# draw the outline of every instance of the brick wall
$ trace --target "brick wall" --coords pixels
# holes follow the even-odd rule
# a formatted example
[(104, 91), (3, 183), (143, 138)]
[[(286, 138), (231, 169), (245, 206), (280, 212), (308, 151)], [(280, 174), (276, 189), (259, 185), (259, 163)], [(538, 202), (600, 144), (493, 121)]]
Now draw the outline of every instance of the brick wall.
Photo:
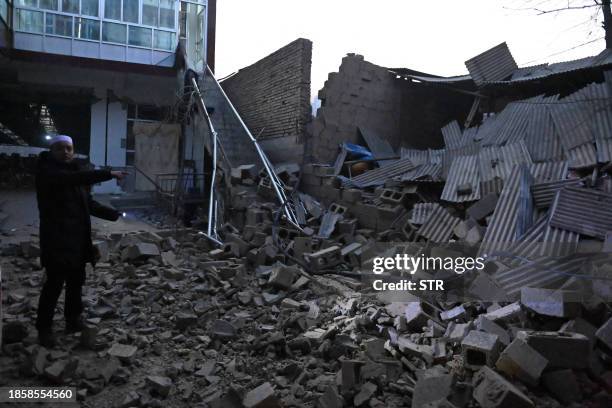
[(310, 98), (310, 79), (312, 48), (312, 41), (305, 39), (298, 39), (250, 66), (239, 70), (237, 74), (222, 82), (223, 88), (254, 136), (264, 139), (285, 136), (296, 136), (302, 141), (309, 121), (311, 117)]

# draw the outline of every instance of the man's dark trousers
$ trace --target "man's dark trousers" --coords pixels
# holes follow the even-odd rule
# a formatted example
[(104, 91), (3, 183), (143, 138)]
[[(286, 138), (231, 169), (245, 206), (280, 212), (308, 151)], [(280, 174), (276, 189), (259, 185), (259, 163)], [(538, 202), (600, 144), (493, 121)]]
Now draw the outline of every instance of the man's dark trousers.
[(47, 278), (40, 295), (38, 309), (38, 313), (36, 327), (39, 331), (47, 331), (51, 329), (55, 311), (59, 297), (65, 283), (65, 306), (64, 314), (67, 322), (73, 322), (79, 318), (83, 309), (82, 302), (82, 289), (85, 279), (85, 264), (84, 266), (75, 269), (47, 268)]

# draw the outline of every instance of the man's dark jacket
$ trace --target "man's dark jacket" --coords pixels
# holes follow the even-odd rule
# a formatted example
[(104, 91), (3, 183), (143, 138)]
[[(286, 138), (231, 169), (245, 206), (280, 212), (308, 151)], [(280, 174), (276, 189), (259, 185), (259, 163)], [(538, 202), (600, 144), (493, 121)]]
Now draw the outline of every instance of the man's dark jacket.
[(84, 170), (77, 162), (63, 163), (55, 160), (49, 152), (42, 152), (39, 156), (36, 173), (36, 186), (38, 205), (40, 217), (40, 236), (41, 264), (48, 269), (78, 269), (88, 262), (94, 263), (94, 252), (91, 239), (91, 224), (90, 215), (113, 221), (118, 220), (119, 214), (116, 210), (102, 205), (92, 199), (90, 192), (90, 185), (113, 179), (109, 170)]

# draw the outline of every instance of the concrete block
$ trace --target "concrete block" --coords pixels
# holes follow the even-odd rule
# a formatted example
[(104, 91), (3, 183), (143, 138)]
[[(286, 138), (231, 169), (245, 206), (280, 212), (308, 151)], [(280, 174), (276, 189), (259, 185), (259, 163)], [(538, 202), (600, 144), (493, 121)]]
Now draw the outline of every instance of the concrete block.
[(355, 407), (360, 407), (365, 405), (374, 395), (378, 389), (377, 385), (371, 382), (367, 382), (361, 386), (358, 393), (355, 396), (353, 401)]
[(473, 328), (473, 323), (471, 322), (463, 324), (459, 324), (452, 322), (450, 322), (447, 327), (444, 337), (445, 338), (452, 342), (462, 342), (463, 340)]
[(477, 401), (481, 408), (535, 408), (534, 404), (526, 395), (500, 375), (487, 366), (483, 366), (474, 376), (473, 381), (474, 390), (473, 391), (473, 398)]
[(231, 323), (224, 320), (217, 319), (213, 322), (211, 330), (214, 337), (227, 340), (235, 338), (237, 334), (237, 330)]
[(331, 268), (337, 265), (342, 261), (341, 250), (340, 246), (335, 245), (330, 247), (320, 250), (316, 252), (304, 255), (310, 267), (316, 271), (320, 271), (326, 269)]
[(168, 397), (172, 388), (173, 384), (171, 379), (167, 377), (161, 376), (147, 376), (146, 381), (153, 390), (158, 394), (163, 397)]
[(131, 359), (136, 353), (138, 349), (136, 346), (128, 345), (118, 343), (114, 343), (108, 351), (108, 355), (127, 361)]
[(519, 339), (515, 339), (509, 346), (504, 349), (496, 363), (496, 368), (512, 378), (516, 378), (529, 385), (536, 386), (548, 362), (543, 356), (523, 341)]
[(466, 316), (466, 311), (462, 304), (451, 309), (441, 312), (440, 315), (441, 320), (445, 321), (457, 319), (462, 318)]
[(596, 334), (596, 338), (602, 343), (610, 350), (612, 350), (612, 317), (597, 330)]
[(484, 317), (492, 321), (497, 323), (504, 322), (504, 323), (516, 320), (523, 316), (523, 312), (521, 306), (519, 302), (513, 303), (495, 310), (484, 315)]
[(351, 360), (343, 360), (341, 363), (341, 368), (340, 372), (341, 378), (341, 389), (343, 394), (349, 393), (358, 385), (360, 381), (359, 377), (360, 373), (360, 369), (364, 363), (363, 361)]
[(414, 388), (411, 408), (424, 408), (428, 404), (441, 399), (445, 399), (451, 396), (453, 392), (454, 376), (450, 374), (444, 374), (444, 375), (428, 377), (418, 380)]
[(593, 325), (587, 321), (582, 318), (578, 317), (569, 321), (568, 321), (562, 325), (559, 332), (577, 333), (581, 334), (588, 337), (592, 348), (595, 345), (597, 328)]
[(290, 289), (296, 277), (296, 274), (293, 269), (284, 265), (276, 265), (272, 270), (268, 280), (268, 285), (282, 290), (286, 290)]
[(488, 333), (497, 335), (500, 343), (506, 346), (510, 343), (510, 336), (507, 330), (501, 326), (483, 316), (479, 316), (479, 317), (475, 322), (476, 328), (481, 331), (488, 332)]
[(468, 195), (472, 193), (473, 189), (473, 187), (471, 183), (464, 183), (457, 186), (456, 191), (458, 195)]
[(555, 398), (564, 405), (568, 406), (573, 403), (581, 402), (583, 397), (581, 387), (573, 371), (569, 369), (561, 370), (551, 371), (544, 374), (542, 378), (542, 383)]
[(432, 364), (434, 360), (434, 352), (431, 346), (414, 343), (408, 336), (404, 335), (397, 338), (397, 345), (401, 353), (407, 356), (420, 358), (429, 364)]
[(161, 255), (159, 249), (156, 244), (148, 243), (137, 243), (137, 244), (129, 246), (124, 249), (121, 254), (122, 260), (127, 261), (139, 261), (144, 260), (151, 257), (156, 257)]
[(395, 206), (398, 205), (402, 205), (406, 199), (406, 194), (402, 192), (391, 189), (383, 189), (380, 195), (380, 199), (383, 203), (390, 204)]
[(417, 331), (421, 331), (427, 324), (428, 320), (437, 320), (432, 317), (433, 313), (433, 308), (429, 307), (425, 304), (420, 302), (409, 302), (406, 306), (404, 311), (404, 315), (406, 319), (406, 325), (409, 330)]
[(467, 209), (467, 215), (475, 220), (479, 221), (483, 219), (494, 211), (497, 204), (498, 198), (497, 194), (488, 194)]
[(361, 190), (355, 189), (344, 189), (343, 191), (342, 189), (341, 197), (342, 201), (352, 204), (359, 202), (361, 200), (362, 194)]
[(582, 307), (578, 300), (582, 297), (579, 292), (566, 290), (523, 287), (521, 290), (521, 303), (529, 309), (540, 315), (555, 317), (572, 318), (580, 315)]
[(469, 368), (478, 369), (483, 365), (490, 366), (494, 365), (499, 355), (499, 351), (500, 343), (497, 335), (473, 330), (468, 333), (461, 343), (464, 361), (464, 365)]
[(591, 349), (589, 339), (585, 336), (575, 333), (546, 332), (540, 331), (533, 332), (519, 331), (516, 337), (524, 341), (549, 361), (549, 368), (569, 368), (578, 369), (587, 368), (589, 364)]
[(269, 382), (266, 382), (246, 393), (243, 400), (243, 404), (245, 408), (280, 408), (281, 405), (278, 399), (275, 395), (275, 392), (272, 386)]

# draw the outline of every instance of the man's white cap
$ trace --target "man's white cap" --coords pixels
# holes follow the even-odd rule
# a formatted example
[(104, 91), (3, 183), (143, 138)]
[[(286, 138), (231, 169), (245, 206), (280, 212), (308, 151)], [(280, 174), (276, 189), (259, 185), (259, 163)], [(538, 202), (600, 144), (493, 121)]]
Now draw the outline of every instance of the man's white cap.
[(72, 138), (66, 135), (56, 135), (52, 137), (50, 141), (50, 146), (58, 142), (66, 142), (72, 145), (73, 143)]

